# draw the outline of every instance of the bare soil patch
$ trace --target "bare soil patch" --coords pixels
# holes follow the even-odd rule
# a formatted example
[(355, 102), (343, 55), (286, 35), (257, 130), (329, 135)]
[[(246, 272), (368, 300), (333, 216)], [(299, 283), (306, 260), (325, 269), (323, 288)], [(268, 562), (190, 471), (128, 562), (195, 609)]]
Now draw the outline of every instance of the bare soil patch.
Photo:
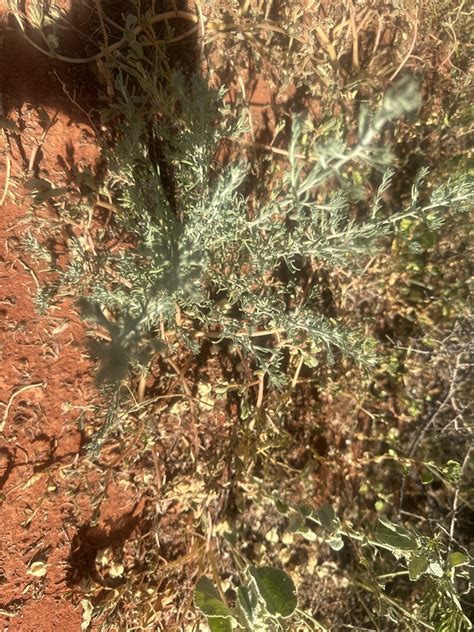
[[(9, 31), (5, 36), (2, 66), (2, 86), (4, 112), (22, 134), (4, 132), (1, 142), (2, 187), (9, 187), (2, 210), (0, 224), (0, 297), (2, 374), (0, 379), (1, 423), (0, 448), (0, 511), (2, 527), (0, 557), (0, 620), (5, 630), (28, 632), (32, 630), (80, 630), (82, 614), (80, 605), (71, 601), (67, 580), (71, 562), (71, 547), (79, 525), (90, 517), (90, 506), (70, 490), (69, 472), (80, 451), (85, 437), (77, 426), (78, 411), (87, 410), (95, 396), (90, 363), (84, 352), (84, 330), (74, 309), (67, 303), (45, 317), (39, 316), (34, 304), (34, 297), (42, 278), (40, 265), (29, 257), (23, 245), (31, 199), (21, 184), (29, 167), (51, 179), (64, 178), (64, 166), (73, 158), (77, 166), (94, 166), (98, 150), (91, 142), (93, 135), (90, 125), (83, 123), (84, 115), (65, 95), (54, 66)], [(39, 147), (41, 107), (56, 119)], [(30, 163), (33, 152), (36, 158)]]

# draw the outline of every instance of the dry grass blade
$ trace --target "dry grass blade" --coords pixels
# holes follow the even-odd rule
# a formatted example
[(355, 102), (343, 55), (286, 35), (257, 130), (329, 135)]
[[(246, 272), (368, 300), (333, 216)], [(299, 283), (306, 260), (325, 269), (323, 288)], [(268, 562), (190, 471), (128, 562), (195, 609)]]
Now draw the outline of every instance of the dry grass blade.
[[(104, 59), (109, 55), (116, 52), (128, 44), (127, 36), (111, 45), (105, 50), (101, 51), (94, 55), (84, 58), (76, 58), (68, 57), (54, 51), (43, 48), (27, 35), (23, 27), (21, 16), (15, 12), (9, 12), (14, 18), (16, 23), (20, 25), (20, 32), (23, 39), (39, 52), (53, 59), (67, 63), (80, 65), (93, 63)], [(199, 19), (195, 14), (184, 11), (170, 11), (151, 17), (149, 25), (154, 25), (176, 19), (185, 20), (199, 25)], [(145, 28), (138, 24), (132, 31), (135, 36), (139, 35)], [(171, 38), (168, 43), (175, 43), (181, 39)], [(193, 26), (192, 33), (196, 30)], [(169, 40), (163, 40), (165, 44)], [(188, 37), (189, 33), (185, 35)]]
[(5, 408), (0, 425), (0, 431), (3, 431), (5, 425), (10, 411), (14, 401), (18, 396), (27, 391), (31, 389), (38, 388), (42, 388), (46, 385), (43, 382), (26, 385), (13, 392), (9, 399), (7, 403), (0, 402)]

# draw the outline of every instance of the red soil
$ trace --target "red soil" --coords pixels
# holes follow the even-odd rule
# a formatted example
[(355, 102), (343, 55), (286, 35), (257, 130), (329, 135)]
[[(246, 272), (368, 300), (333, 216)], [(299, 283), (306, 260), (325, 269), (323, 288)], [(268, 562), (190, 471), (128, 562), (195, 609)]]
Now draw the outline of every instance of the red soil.
[[(33, 301), (42, 264), (28, 259), (21, 243), (29, 224), (24, 220), (31, 203), (21, 185), (29, 158), (40, 135), (38, 107), (53, 102), (64, 110), (58, 112), (57, 122), (48, 133), (38, 158), (39, 173), (54, 178), (65, 173), (60, 160), (67, 161), (72, 151), (77, 166), (94, 164), (98, 150), (89, 141), (93, 136), (89, 127), (79, 122), (79, 116), (51, 78), (49, 63), (13, 40), (10, 32), (6, 38), (4, 54), (6, 62), (1, 75), (5, 113), (10, 121), (21, 122), (23, 129), (19, 139), (12, 134), (0, 136), (0, 192), (8, 184), (8, 194), (0, 215), (0, 338), (1, 342), (0, 407), (0, 629), (9, 632), (80, 631), (82, 617), (81, 606), (68, 596), (70, 589), (66, 584), (72, 541), (80, 525), (89, 519), (92, 509), (86, 505), (81, 507), (80, 496), (73, 497), (66, 470), (72, 470), (83, 440), (77, 424), (78, 407), (89, 405), (94, 392), (89, 362), (84, 353), (84, 332), (77, 315), (70, 306), (65, 305), (42, 317), (38, 315)], [(46, 109), (51, 117), (57, 109), (46, 105)], [(11, 175), (6, 174), (8, 159), (11, 165)]]
[[(16, 201), (8, 200), (3, 207), (0, 222), (0, 297), (2, 373), (0, 380), (0, 397), (3, 429), (0, 438), (1, 539), (0, 568), (2, 587), (0, 601), (0, 614), (4, 621), (11, 620), (9, 630), (73, 630), (80, 629), (80, 613), (69, 603), (64, 602), (66, 568), (65, 564), (70, 552), (69, 536), (64, 524), (70, 512), (70, 500), (66, 494), (69, 485), (61, 471), (71, 466), (80, 448), (81, 436), (74, 422), (77, 412), (66, 412), (67, 403), (86, 406), (90, 398), (89, 364), (83, 354), (83, 331), (76, 314), (65, 307), (46, 317), (39, 317), (33, 303), (36, 286), (33, 274), (18, 247), (25, 232), (25, 225), (19, 222), (24, 216), (29, 202), (18, 188), (15, 192)], [(54, 167), (58, 155), (65, 155), (64, 120), (61, 116), (57, 126), (47, 140), (44, 160)], [(28, 573), (30, 562), (43, 555), (47, 560), (47, 575), (38, 578)], [(9, 186), (13, 189), (14, 175), (21, 173), (23, 166), (16, 155), (12, 155), (13, 176)], [(80, 132), (79, 126), (74, 125), (67, 132)]]

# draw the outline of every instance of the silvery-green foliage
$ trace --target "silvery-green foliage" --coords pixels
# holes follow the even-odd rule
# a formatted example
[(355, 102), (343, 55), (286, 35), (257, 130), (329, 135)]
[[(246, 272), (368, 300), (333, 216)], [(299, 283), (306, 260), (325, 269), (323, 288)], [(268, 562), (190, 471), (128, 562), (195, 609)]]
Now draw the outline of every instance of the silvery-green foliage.
[[(105, 152), (108, 163), (107, 189), (114, 197), (119, 210), (114, 216), (115, 235), (127, 238), (125, 247), (110, 249), (106, 240), (95, 244), (95, 251), (81, 249), (78, 241), (71, 251), (71, 263), (58, 282), (81, 297), (82, 312), (107, 329), (112, 342), (99, 345), (96, 351), (104, 362), (100, 376), (116, 380), (123, 376), (129, 363), (144, 363), (160, 346), (158, 325), (175, 331), (193, 346), (189, 325), (177, 326), (176, 308), (215, 339), (229, 339), (240, 347), (278, 387), (285, 383), (281, 367), (286, 349), (301, 354), (309, 366), (323, 349), (332, 357), (336, 349), (363, 363), (373, 360), (368, 339), (321, 314), (310, 291), (297, 300), (302, 271), (322, 266), (330, 269), (336, 266), (356, 271), (366, 256), (375, 252), (383, 238), (394, 233), (405, 218), (420, 220), (437, 227), (447, 209), (472, 203), (473, 183), (449, 183), (435, 190), (427, 206), (419, 200), (424, 171), (414, 183), (411, 205), (405, 209), (388, 209), (383, 201), (395, 175), (386, 149), (374, 146), (378, 132), (395, 118), (418, 108), (417, 85), (406, 79), (392, 87), (374, 117), (366, 120), (358, 144), (347, 148), (341, 137), (318, 146), (307, 139), (304, 118), (294, 117), (287, 168), (275, 173), (270, 186), (256, 187), (249, 195), (249, 165), (243, 157), (233, 157), (226, 162), (216, 158), (223, 141), (241, 136), (246, 129), (241, 118), (224, 107), (222, 91), (211, 90), (205, 78), (172, 72), (160, 83), (137, 58), (144, 53), (137, 41), (130, 56), (119, 55), (112, 61), (116, 98), (108, 114), (119, 127), (117, 143)], [(361, 203), (347, 172), (348, 165), (357, 161), (379, 168), (382, 174), (379, 188), (363, 213), (354, 213), (354, 199)], [(263, 330), (270, 333), (265, 338), (254, 334)]]

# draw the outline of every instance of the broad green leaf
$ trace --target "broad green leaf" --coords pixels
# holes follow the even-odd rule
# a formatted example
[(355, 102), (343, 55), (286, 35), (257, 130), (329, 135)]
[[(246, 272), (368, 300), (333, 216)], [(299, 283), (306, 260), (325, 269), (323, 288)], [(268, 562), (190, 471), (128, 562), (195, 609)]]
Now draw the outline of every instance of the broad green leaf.
[(42, 128), (45, 129), (50, 125), (51, 121), (50, 117), (48, 113), (43, 107), (39, 107), (38, 109), (39, 119), (39, 123)]
[(241, 609), (247, 623), (251, 626), (253, 625), (255, 618), (255, 611), (257, 607), (257, 597), (254, 591), (248, 587), (244, 586), (240, 586), (237, 590), (237, 599), (240, 609)]
[(387, 517), (380, 517), (378, 523), (375, 536), (377, 541), (392, 549), (405, 550), (416, 550), (418, 545), (416, 540), (409, 531), (399, 525), (394, 524)]
[(297, 509), (301, 515), (305, 517), (305, 518), (309, 518), (313, 514), (313, 510), (312, 509), (309, 505), (303, 504), (298, 504)]
[(268, 566), (259, 568), (251, 565), (249, 572), (255, 582), (258, 592), (264, 603), (268, 613), (274, 616), (289, 617), (293, 614), (297, 606), (296, 588), (292, 580), (287, 573), (282, 570)]
[(231, 632), (232, 628), (231, 619), (233, 619), (231, 612), (222, 600), (217, 590), (214, 586), (209, 578), (202, 576), (198, 581), (195, 588), (194, 597), (194, 602), (197, 608), (206, 616), (211, 632)]
[(316, 541), (317, 537), (313, 530), (306, 524), (305, 519), (301, 514), (295, 514), (290, 517), (288, 528), (290, 532), (296, 533), (302, 536), (307, 540), (311, 542)]
[(317, 511), (317, 516), (323, 528), (329, 531), (334, 531), (340, 526), (340, 522), (332, 506), (327, 504), (320, 507)]
[(418, 556), (411, 559), (408, 565), (409, 576), (411, 581), (416, 581), (419, 577), (425, 573), (429, 566), (429, 560), (424, 556)]
[(233, 629), (230, 620), (226, 618), (216, 617), (207, 617), (207, 621), (209, 626), (210, 632), (232, 632)]
[(454, 552), (449, 555), (448, 560), (450, 567), (454, 567), (461, 566), (465, 565), (469, 563), (469, 557), (465, 554), (461, 552)]
[(275, 506), (278, 512), (282, 514), (282, 515), (286, 515), (288, 512), (289, 508), (288, 504), (284, 502), (281, 498), (275, 496), (274, 499)]
[(68, 189), (64, 187), (58, 188), (53, 188), (44, 191), (40, 191), (36, 194), (34, 199), (36, 203), (41, 203), (50, 199), (61, 196), (67, 193)]

